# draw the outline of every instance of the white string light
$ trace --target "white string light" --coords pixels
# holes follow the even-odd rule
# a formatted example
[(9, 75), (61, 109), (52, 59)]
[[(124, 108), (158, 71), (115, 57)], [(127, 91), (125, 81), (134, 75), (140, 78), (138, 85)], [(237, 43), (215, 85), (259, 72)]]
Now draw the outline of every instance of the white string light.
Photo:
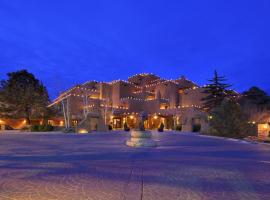
[[(155, 75), (151, 73), (139, 73), (141, 74), (136, 74), (128, 78), (128, 81), (122, 80), (116, 80), (109, 82), (99, 82), (95, 80), (93, 81), (88, 81), (81, 85), (77, 85), (63, 93), (53, 101), (53, 103), (49, 105), (49, 107), (54, 105), (71, 96), (74, 97), (82, 97), (89, 96), (94, 93), (99, 94), (100, 92), (100, 88), (98, 89), (91, 89), (87, 88), (87, 84), (91, 84), (92, 83), (96, 85), (97, 84), (104, 84), (113, 85), (120, 82), (127, 84), (132, 88), (133, 87), (141, 90), (133, 91), (134, 94), (138, 94), (142, 93), (144, 88), (154, 87), (158, 85), (169, 83), (175, 84), (175, 85), (179, 86), (179, 84), (180, 83), (176, 82), (184, 78), (173, 80), (168, 80), (162, 79), (158, 76)], [(142, 77), (151, 76), (155, 78), (155, 79), (151, 81), (151, 84), (148, 84), (144, 86), (139, 86), (132, 82), (131, 83), (131, 79), (133, 79), (137, 76), (144, 76)], [(125, 97), (120, 99), (122, 101), (126, 100), (145, 101), (153, 101), (157, 99), (145, 99), (134, 97)], [(193, 84), (193, 87), (181, 90), (183, 91), (196, 90), (200, 88), (199, 86), (198, 86), (193, 82), (185, 78), (183, 79)], [(149, 90), (145, 92), (152, 94), (155, 94), (155, 92)], [(168, 101), (171, 99), (161, 98), (161, 100)], [(84, 92), (89, 92), (86, 94), (80, 94)], [(100, 100), (104, 100), (106, 99), (102, 99), (98, 98)], [(193, 107), (195, 107), (194, 104)], [(205, 87), (207, 86), (202, 86)], [(184, 107), (186, 106), (181, 106)]]

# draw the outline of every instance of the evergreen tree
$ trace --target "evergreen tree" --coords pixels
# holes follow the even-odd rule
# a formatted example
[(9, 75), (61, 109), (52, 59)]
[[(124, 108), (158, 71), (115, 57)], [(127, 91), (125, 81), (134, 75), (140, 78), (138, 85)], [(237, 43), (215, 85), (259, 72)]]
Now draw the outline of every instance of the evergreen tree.
[(2, 106), (0, 106), (0, 117), (17, 118), (25, 118), (28, 124), (31, 124), (31, 119), (36, 118), (45, 118), (49, 113), (47, 106), (49, 102), (49, 98), (47, 90), (43, 84), (38, 80), (34, 76), (34, 75), (30, 73), (25, 70), (13, 72), (7, 74), (8, 76), (8, 80), (2, 80), (0, 87), (0, 101)]
[(219, 76), (217, 72), (215, 70), (213, 79), (209, 80), (210, 83), (206, 86), (204, 92), (202, 92), (206, 94), (206, 96), (202, 99), (203, 103), (203, 107), (206, 111), (210, 111), (213, 108), (220, 106), (222, 101), (227, 97), (230, 97), (232, 94), (233, 93), (229, 90), (228, 89), (231, 85), (224, 83), (226, 80), (224, 76)]
[[(240, 105), (234, 101), (228, 99), (224, 99), (220, 106), (215, 108), (210, 112), (211, 118), (209, 122), (210, 128), (210, 134), (213, 135), (226, 137), (239, 138), (245, 137), (250, 131), (252, 125), (248, 123), (247, 117), (246, 116), (241, 109)], [(256, 134), (256, 131), (254, 131), (253, 134)]]
[(250, 121), (259, 121), (264, 119), (261, 119), (265, 116), (269, 116), (270, 106), (270, 98), (265, 91), (264, 91), (257, 87), (252, 87), (247, 91), (243, 92), (241, 97), (240, 101), (239, 101), (244, 111), (249, 118)]
[(265, 91), (264, 91), (257, 87), (253, 86), (247, 91), (243, 92), (241, 100), (241, 103), (246, 104), (251, 104), (262, 107), (268, 107), (270, 104), (270, 98)]

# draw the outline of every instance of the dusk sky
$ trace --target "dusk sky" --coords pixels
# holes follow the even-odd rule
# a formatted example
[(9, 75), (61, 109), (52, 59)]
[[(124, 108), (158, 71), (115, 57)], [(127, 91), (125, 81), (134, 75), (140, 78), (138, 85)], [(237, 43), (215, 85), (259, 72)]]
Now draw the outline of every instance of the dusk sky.
[(212, 76), (215, 69), (222, 75), (226, 76), (235, 89), (241, 92), (254, 85), (258, 86), (270, 93), (270, 0), (264, 0), (141, 0), (106, 0), (75, 0), (0, 0), (0, 79), (6, 79), (6, 72), (25, 69), (35, 74), (47, 87), (52, 99), (60, 92), (78, 83), (83, 83), (89, 80), (110, 81), (116, 79), (124, 79), (134, 74), (144, 72), (154, 73), (162, 77), (175, 79), (183, 75), (201, 85), (205, 84)]

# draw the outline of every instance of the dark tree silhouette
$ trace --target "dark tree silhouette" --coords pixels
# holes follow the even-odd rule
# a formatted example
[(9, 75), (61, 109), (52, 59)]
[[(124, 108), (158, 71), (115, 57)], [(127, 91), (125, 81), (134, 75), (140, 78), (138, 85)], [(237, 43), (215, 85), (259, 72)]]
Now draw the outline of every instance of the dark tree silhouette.
[(242, 104), (243, 103), (253, 104), (259, 106), (269, 106), (270, 104), (270, 98), (265, 91), (264, 91), (257, 87), (253, 86), (247, 91), (243, 92), (241, 100)]
[[(248, 124), (248, 120), (247, 117), (242, 110), (239, 104), (236, 102), (229, 99), (224, 99), (219, 107), (216, 107), (211, 110), (211, 115), (212, 117), (209, 122), (210, 128), (210, 134), (213, 135), (227, 137), (239, 138), (246, 137), (249, 133), (251, 128), (252, 128), (250, 124)], [(257, 132), (252, 132), (253, 134)]]
[(249, 118), (250, 121), (254, 121), (258, 122), (263, 120), (264, 122), (266, 116), (269, 116), (270, 106), (270, 98), (266, 92), (257, 87), (252, 86), (248, 91), (243, 92), (241, 98), (239, 102), (240, 102), (242, 108), (246, 114)]
[(226, 80), (224, 76), (219, 76), (217, 72), (215, 70), (213, 79), (209, 80), (209, 84), (205, 87), (204, 93), (207, 95), (202, 99), (203, 103), (203, 107), (206, 111), (210, 111), (213, 108), (220, 106), (223, 100), (227, 97), (233, 96), (232, 95), (232, 91), (228, 90), (228, 89), (231, 85), (224, 83)]
[(31, 119), (38, 118), (45, 118), (49, 113), (47, 106), (49, 102), (49, 98), (47, 90), (43, 84), (37, 79), (36, 79), (34, 75), (30, 73), (26, 70), (22, 70), (14, 72), (8, 73), (8, 80), (1, 80), (0, 91), (0, 100), (1, 104), (0, 109), (0, 114), (2, 117), (15, 118), (25, 118), (28, 124), (31, 124)]

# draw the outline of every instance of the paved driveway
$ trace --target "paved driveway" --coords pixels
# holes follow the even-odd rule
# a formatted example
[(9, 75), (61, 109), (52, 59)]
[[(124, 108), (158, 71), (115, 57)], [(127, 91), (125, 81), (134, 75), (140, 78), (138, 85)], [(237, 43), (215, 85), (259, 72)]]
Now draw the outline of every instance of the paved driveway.
[(155, 139), (159, 142), (159, 147), (147, 149), (136, 149), (125, 146), (125, 141), (129, 136), (125, 133), (112, 133), (108, 134), (74, 135), (54, 134), (50, 135), (38, 134), (0, 134), (0, 199), (41, 200), (67, 200), (71, 199), (78, 200), (96, 199), (101, 200), (119, 199), (146, 200), (170, 200), (179, 199), (188, 200), (207, 199), (220, 200), (224, 199), (233, 200), (245, 200), (270, 199), (270, 145), (259, 145), (193, 135), (171, 133), (155, 134)]

